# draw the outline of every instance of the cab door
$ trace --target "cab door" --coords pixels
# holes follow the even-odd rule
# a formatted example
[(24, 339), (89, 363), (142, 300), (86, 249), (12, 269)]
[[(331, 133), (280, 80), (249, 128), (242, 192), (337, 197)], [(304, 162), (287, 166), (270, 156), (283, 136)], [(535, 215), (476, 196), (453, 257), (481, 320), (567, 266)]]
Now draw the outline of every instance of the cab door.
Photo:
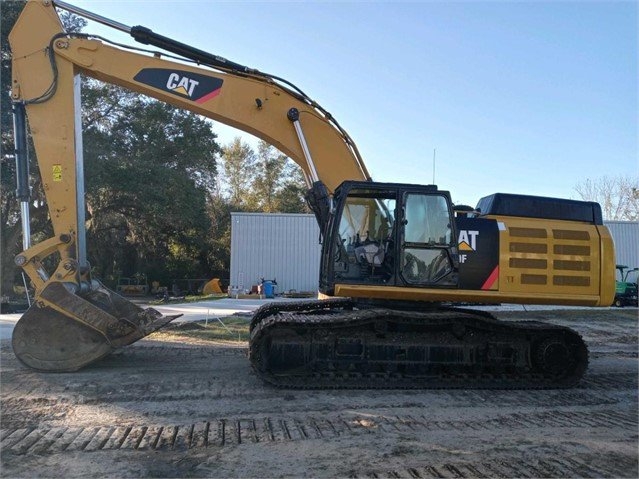
[(402, 196), (402, 214), (400, 242), (401, 246), (399, 267), (400, 277), (407, 285), (434, 286), (450, 287), (458, 285), (457, 264), (457, 252), (453, 224), (452, 207), (449, 196), (440, 192), (431, 192), (407, 191)]

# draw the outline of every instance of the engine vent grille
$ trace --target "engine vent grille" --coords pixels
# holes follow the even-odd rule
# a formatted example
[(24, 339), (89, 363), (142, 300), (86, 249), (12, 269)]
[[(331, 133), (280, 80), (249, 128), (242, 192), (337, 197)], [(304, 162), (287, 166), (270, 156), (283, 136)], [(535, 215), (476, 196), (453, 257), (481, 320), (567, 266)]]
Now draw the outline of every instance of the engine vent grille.
[(506, 229), (508, 233), (509, 270), (508, 274), (512, 279), (513, 286), (520, 285), (524, 291), (552, 292), (553, 288), (590, 288), (592, 284), (591, 275), (598, 272), (598, 259), (590, 254), (599, 252), (588, 229), (577, 227), (572, 229), (557, 228), (551, 224), (546, 227), (510, 226)]

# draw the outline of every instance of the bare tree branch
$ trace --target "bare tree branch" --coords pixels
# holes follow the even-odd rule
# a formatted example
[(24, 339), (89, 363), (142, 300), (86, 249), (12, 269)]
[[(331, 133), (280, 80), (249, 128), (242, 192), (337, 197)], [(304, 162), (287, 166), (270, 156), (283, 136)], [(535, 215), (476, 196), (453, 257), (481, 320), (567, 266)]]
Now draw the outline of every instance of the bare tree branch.
[(574, 188), (583, 200), (590, 201), (597, 201), (601, 206), (604, 219), (609, 220), (618, 220), (635, 221), (639, 220), (639, 178), (619, 175), (614, 177), (605, 176), (595, 179), (586, 179), (577, 183)]

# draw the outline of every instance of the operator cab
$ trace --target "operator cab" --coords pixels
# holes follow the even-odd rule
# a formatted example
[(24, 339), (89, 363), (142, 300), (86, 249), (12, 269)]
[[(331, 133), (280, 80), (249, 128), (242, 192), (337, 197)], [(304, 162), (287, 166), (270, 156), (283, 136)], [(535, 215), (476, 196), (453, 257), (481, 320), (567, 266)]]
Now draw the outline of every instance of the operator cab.
[(452, 206), (449, 192), (438, 190), (435, 185), (419, 186), (415, 185), (346, 181), (335, 192), (333, 213), (326, 224), (322, 253), (322, 259), (320, 279), (321, 289), (330, 294), (336, 283), (371, 285), (423, 287), (454, 287), (458, 286), (457, 249)]

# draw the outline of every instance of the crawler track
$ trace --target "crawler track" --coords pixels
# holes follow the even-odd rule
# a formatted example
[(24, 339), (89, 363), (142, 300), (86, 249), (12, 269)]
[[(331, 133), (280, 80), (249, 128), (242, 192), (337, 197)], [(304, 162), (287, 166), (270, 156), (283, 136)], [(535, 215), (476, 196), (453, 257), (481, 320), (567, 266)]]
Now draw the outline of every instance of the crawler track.
[(320, 301), (273, 304), (260, 308), (251, 322), (250, 358), (255, 371), (267, 382), (282, 387), (313, 388), (433, 388), (522, 389), (564, 388), (573, 386), (579, 382), (588, 365), (588, 351), (580, 336), (569, 328), (536, 322), (503, 322), (484, 312), (451, 308), (443, 308), (427, 312), (393, 310), (380, 308), (358, 309), (347, 299)]

